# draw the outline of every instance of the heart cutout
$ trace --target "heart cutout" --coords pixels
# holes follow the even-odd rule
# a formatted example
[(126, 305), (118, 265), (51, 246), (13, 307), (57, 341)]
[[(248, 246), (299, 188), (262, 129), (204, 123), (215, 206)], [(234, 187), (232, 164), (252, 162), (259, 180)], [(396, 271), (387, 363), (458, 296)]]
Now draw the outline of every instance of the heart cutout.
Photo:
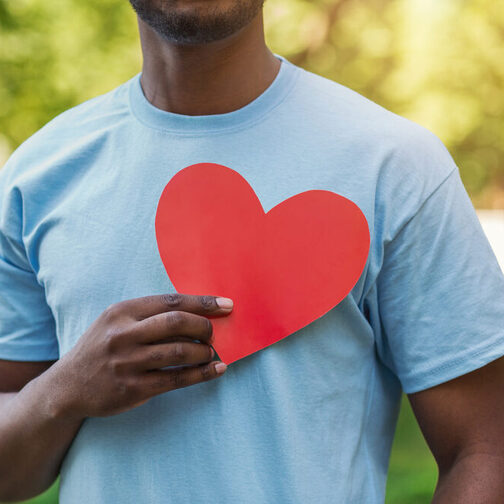
[(265, 213), (255, 192), (239, 173), (222, 165), (211, 163), (199, 163), (187, 167), (176, 173), (163, 190), (157, 208), (155, 226), (159, 252), (167, 273), (177, 291), (184, 294), (215, 295), (232, 298), (234, 302), (233, 312), (229, 316), (212, 319), (214, 330), (214, 348), (223, 362), (229, 364), (273, 344), (309, 324), (326, 313), (344, 299), (355, 285), (363, 271), (369, 252), (370, 239), (367, 221), (359, 207), (347, 198), (327, 190), (310, 190), (288, 198)]

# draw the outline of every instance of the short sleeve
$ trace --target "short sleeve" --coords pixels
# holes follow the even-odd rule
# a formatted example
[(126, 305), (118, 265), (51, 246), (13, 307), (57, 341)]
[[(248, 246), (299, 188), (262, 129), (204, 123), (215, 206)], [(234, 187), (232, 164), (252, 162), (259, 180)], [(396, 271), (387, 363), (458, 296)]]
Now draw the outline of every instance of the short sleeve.
[(4, 167), (0, 172), (0, 359), (20, 361), (41, 361), (58, 360), (59, 350), (55, 330), (54, 318), (46, 301), (44, 288), (40, 285), (27, 257), (23, 244), (22, 237), (23, 220), (21, 191), (10, 180), (10, 168)]
[(384, 249), (383, 265), (377, 279), (377, 295), (381, 331), (380, 352), (383, 359), (398, 377), (406, 394), (429, 388), (477, 369), (504, 355), (504, 277), (461, 180), (458, 169), (454, 170), (423, 202), (413, 217), (406, 222)]

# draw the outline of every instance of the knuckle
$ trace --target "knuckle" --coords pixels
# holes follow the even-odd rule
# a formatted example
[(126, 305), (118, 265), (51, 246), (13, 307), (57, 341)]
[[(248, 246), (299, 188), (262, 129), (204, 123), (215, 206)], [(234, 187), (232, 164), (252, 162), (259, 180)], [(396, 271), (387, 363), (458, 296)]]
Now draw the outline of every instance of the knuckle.
[(158, 377), (152, 381), (150, 385), (150, 388), (153, 390), (157, 390), (165, 387), (166, 385), (166, 381), (164, 378)]
[(173, 311), (166, 314), (167, 326), (170, 331), (178, 331), (182, 329), (185, 323), (186, 318), (183, 312), (177, 311)]
[(180, 342), (176, 342), (171, 345), (170, 353), (170, 357), (173, 363), (177, 364), (182, 363), (184, 362), (186, 354), (185, 348), (184, 344)]
[(123, 337), (123, 330), (116, 326), (109, 326), (104, 333), (104, 342), (105, 348), (108, 354), (113, 354), (117, 352), (120, 343)]
[(170, 377), (170, 383), (173, 388), (180, 388), (184, 387), (188, 385), (188, 380), (184, 373), (179, 372), (175, 372), (177, 373), (173, 373)]
[(161, 299), (162, 301), (167, 307), (172, 308), (180, 306), (183, 300), (182, 296), (180, 294), (176, 293), (170, 293), (162, 295)]
[(200, 296), (199, 298), (201, 306), (202, 306), (205, 311), (213, 311), (217, 307), (215, 299), (213, 296)]
[(126, 393), (128, 398), (129, 398), (136, 401), (142, 397), (142, 389), (140, 385), (137, 380), (131, 380), (126, 386), (127, 391)]
[(161, 351), (155, 350), (154, 351), (150, 351), (148, 357), (150, 361), (158, 362), (162, 360), (163, 360), (163, 354)]
[(127, 397), (128, 389), (127, 385), (123, 382), (121, 382), (116, 385), (116, 400), (119, 399), (123, 399)]
[(212, 370), (211, 366), (207, 365), (200, 367), (200, 373), (202, 381), (206, 381), (210, 380), (213, 376)]
[(114, 376), (124, 376), (124, 375), (128, 368), (128, 364), (122, 360), (117, 358), (113, 358), (115, 359), (109, 359), (108, 363), (108, 367)]
[(109, 322), (113, 322), (117, 320), (120, 316), (122, 312), (122, 303), (115, 303), (110, 305), (104, 310), (103, 315), (105, 321)]
[(213, 325), (211, 321), (209, 319), (205, 318), (206, 322), (206, 334), (209, 340), (212, 338), (213, 332)]
[(119, 399), (120, 401), (121, 402), (131, 397), (132, 393), (132, 388), (131, 386), (127, 381), (123, 380), (118, 380), (115, 386), (116, 392), (116, 399)]
[(117, 397), (119, 404), (129, 404), (137, 402), (142, 396), (137, 385), (132, 384), (124, 382), (118, 385), (117, 393)]

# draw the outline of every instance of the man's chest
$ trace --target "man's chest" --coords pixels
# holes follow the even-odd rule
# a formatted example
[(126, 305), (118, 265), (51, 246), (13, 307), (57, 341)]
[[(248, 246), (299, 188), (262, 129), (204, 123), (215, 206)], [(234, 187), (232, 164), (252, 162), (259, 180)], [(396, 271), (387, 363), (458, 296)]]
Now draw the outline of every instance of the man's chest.
[[(335, 166), (330, 159), (318, 160), (319, 165), (309, 168), (304, 160), (291, 154), (284, 156), (245, 151), (238, 157), (217, 154), (218, 149), (210, 149), (184, 149), (176, 155), (161, 152), (146, 154), (144, 163), (134, 161), (138, 156), (107, 167), (96, 163), (90, 166), (83, 177), (69, 187), (62, 187), (61, 203), (48, 214), (41, 217), (41, 224), (30, 242), (37, 256), (39, 266), (38, 277), (45, 289), (48, 303), (55, 317), (62, 352), (70, 349), (79, 336), (108, 305), (126, 299), (153, 294), (176, 291), (162, 263), (156, 237), (155, 218), (161, 194), (174, 175), (193, 163), (216, 162), (237, 172), (254, 193), (265, 212), (296, 194), (315, 189), (330, 190), (353, 201), (367, 215), (372, 207), (372, 187), (363, 185), (362, 177), (351, 177), (348, 165)], [(227, 197), (225, 187), (219, 198), (232, 200), (231, 187)], [(178, 237), (176, 233), (164, 238), (176, 243)], [(175, 206), (171, 219), (180, 219)], [(240, 212), (239, 208), (229, 207), (228, 212)], [(186, 262), (190, 265), (192, 259), (189, 255)], [(222, 215), (224, 227), (226, 217)]]

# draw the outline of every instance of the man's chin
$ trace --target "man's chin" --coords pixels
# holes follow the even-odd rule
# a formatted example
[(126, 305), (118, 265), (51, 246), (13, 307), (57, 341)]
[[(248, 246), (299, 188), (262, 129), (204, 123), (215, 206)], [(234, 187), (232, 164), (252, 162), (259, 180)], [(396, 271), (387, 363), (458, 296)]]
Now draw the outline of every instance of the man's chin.
[(229, 37), (243, 28), (258, 14), (262, 7), (264, 0), (129, 0), (141, 20), (152, 28), (163, 38), (173, 43), (190, 45), (210, 43)]

